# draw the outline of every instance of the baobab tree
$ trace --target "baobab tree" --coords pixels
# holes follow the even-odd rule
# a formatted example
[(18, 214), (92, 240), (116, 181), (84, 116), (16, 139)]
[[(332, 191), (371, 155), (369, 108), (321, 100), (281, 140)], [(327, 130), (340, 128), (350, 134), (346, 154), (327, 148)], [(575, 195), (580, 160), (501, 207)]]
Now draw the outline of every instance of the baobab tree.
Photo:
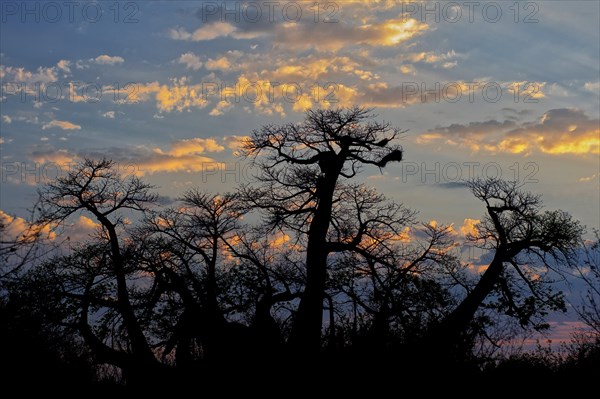
[(462, 343), (463, 334), (468, 331), (477, 311), (491, 298), (496, 300), (488, 306), (518, 320), (522, 326), (542, 327), (535, 321), (547, 311), (564, 309), (564, 300), (560, 292), (555, 292), (550, 284), (554, 278), (561, 278), (572, 265), (584, 228), (565, 211), (543, 211), (540, 196), (524, 191), (518, 182), (510, 182), (498, 179), (478, 179), (468, 183), (471, 193), (485, 204), (487, 214), (477, 226), (477, 231), (467, 236), (473, 243), (486, 251), (493, 253), (493, 258), (475, 285), (453, 311), (444, 318), (432, 331), (429, 341), (434, 349), (444, 351)]
[(597, 340), (600, 340), (600, 241), (599, 230), (594, 230), (595, 235), (593, 240), (587, 241), (582, 240), (581, 248), (582, 252), (581, 259), (575, 264), (576, 270), (576, 275), (582, 279), (586, 287), (586, 291), (582, 298), (582, 303), (574, 306), (580, 318), (593, 332)]
[[(154, 250), (146, 252), (144, 261), (158, 278), (164, 279), (170, 290), (175, 292), (180, 299), (182, 311), (173, 310), (178, 314), (175, 331), (168, 339), (167, 352), (175, 348), (179, 366), (194, 360), (190, 353), (194, 341), (202, 350), (203, 358), (215, 359), (226, 356), (235, 345), (236, 339), (228, 338), (237, 325), (232, 324), (227, 318), (227, 313), (234, 312), (227, 294), (226, 282), (232, 280), (228, 274), (231, 270), (224, 267), (224, 252), (230, 248), (233, 240), (237, 241), (243, 229), (240, 221), (244, 211), (237, 194), (209, 194), (193, 189), (186, 192), (176, 206), (154, 212), (148, 212), (143, 226), (139, 230), (141, 239), (154, 243)], [(157, 256), (169, 259), (160, 263), (156, 263)]]
[[(131, 269), (126, 250), (119, 233), (126, 222), (126, 211), (145, 212), (156, 200), (156, 195), (151, 192), (152, 186), (145, 183), (135, 176), (125, 177), (118, 172), (113, 162), (105, 159), (98, 161), (86, 159), (71, 171), (40, 189), (38, 206), (39, 216), (36, 223), (42, 225), (65, 223), (70, 216), (80, 213), (87, 214), (98, 222), (102, 228), (99, 243), (84, 246), (73, 254), (55, 260), (61, 268), (71, 269), (78, 272), (71, 275), (75, 285), (66, 285), (72, 288), (66, 295), (77, 302), (80, 309), (77, 327), (83, 338), (98, 358), (102, 361), (121, 366), (132, 380), (148, 378), (159, 369), (159, 365), (134, 309), (128, 279)], [(117, 312), (122, 321), (123, 329), (126, 333), (128, 350), (122, 351), (108, 345), (96, 335), (89, 321), (89, 310), (96, 306), (104, 306)], [(110, 298), (94, 295), (97, 286), (107, 289), (115, 288)]]
[(314, 110), (307, 111), (304, 121), (298, 124), (290, 123), (281, 126), (267, 125), (253, 132), (242, 148), (242, 156), (252, 157), (260, 169), (259, 181), (262, 185), (256, 189), (248, 186), (243, 188), (244, 197), (257, 208), (265, 211), (272, 227), (286, 229), (306, 235), (306, 282), (292, 327), (290, 342), (292, 346), (308, 353), (317, 351), (320, 346), (323, 305), (327, 276), (327, 259), (333, 248), (329, 244), (328, 236), (337, 192), (341, 183), (356, 176), (362, 167), (370, 165), (383, 168), (392, 162), (401, 162), (403, 153), (400, 146), (394, 143), (401, 131), (387, 123), (374, 121), (370, 110), (356, 107), (348, 109)]
[[(455, 245), (451, 226), (413, 223), (408, 223), (400, 237), (391, 235), (388, 228), (382, 229), (367, 245), (373, 246), (373, 251), (377, 256), (364, 256), (356, 252), (347, 252), (333, 263), (331, 290), (342, 304), (351, 303), (353, 308), (353, 318), (352, 337), (358, 336), (358, 318), (363, 322), (362, 336), (367, 336), (365, 341), (371, 345), (381, 347), (391, 343), (405, 343), (419, 339), (431, 324), (437, 322), (444, 313), (452, 306), (453, 296), (447, 288), (455, 280), (447, 281), (448, 267), (453, 266), (464, 268), (452, 251)], [(347, 218), (361, 220), (352, 212), (348, 212)], [(347, 220), (350, 226), (357, 223)], [(387, 252), (388, 256), (381, 256)]]

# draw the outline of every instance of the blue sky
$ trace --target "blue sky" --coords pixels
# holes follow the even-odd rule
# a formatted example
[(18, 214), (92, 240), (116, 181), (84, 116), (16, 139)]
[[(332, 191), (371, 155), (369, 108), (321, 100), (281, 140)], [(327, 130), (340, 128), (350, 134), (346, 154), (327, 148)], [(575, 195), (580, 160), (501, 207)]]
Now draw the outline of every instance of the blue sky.
[(547, 207), (565, 209), (591, 228), (600, 226), (600, 108), (600, 2), (590, 1), (481, 2), (471, 10), (469, 3), (374, 1), (318, 2), (318, 15), (314, 2), (205, 2), (189, 1), (79, 2), (71, 11), (63, 2), (1, 2), (0, 76), (2, 85), (0, 158), (2, 163), (1, 212), (22, 217), (35, 197), (36, 184), (83, 156), (106, 156), (125, 166), (134, 164), (136, 173), (160, 187), (160, 194), (175, 197), (194, 185), (213, 192), (228, 191), (247, 179), (248, 172), (234, 153), (242, 138), (263, 124), (299, 121), (305, 108), (357, 105), (375, 107), (380, 118), (409, 131), (400, 139), (405, 151), (405, 163), (384, 170), (366, 169), (361, 178), (390, 197), (418, 210), (421, 220), (454, 223), (458, 231), (483, 215), (483, 207), (457, 182), (460, 178), (488, 176), (519, 177), (531, 191), (542, 194)]
[[(85, 155), (108, 155), (118, 161), (137, 164), (141, 173), (171, 195), (200, 179), (212, 192), (232, 189), (238, 179), (213, 174), (210, 163), (231, 162), (239, 139), (263, 124), (299, 120), (307, 106), (374, 105), (379, 116), (408, 131), (402, 140), (410, 166), (394, 166), (381, 175), (378, 170), (366, 170), (364, 177), (393, 197), (418, 206), (423, 216), (456, 223), (479, 214), (465, 190), (446, 183), (456, 180), (456, 162), (463, 177), (496, 173), (499, 166), (504, 176), (532, 177), (531, 189), (544, 195), (547, 205), (566, 209), (591, 226), (598, 226), (598, 139), (599, 71), (598, 2), (560, 2), (484, 3), (471, 9), (468, 3), (457, 2), (451, 8), (442, 3), (380, 1), (319, 3), (318, 22), (312, 2), (278, 2), (270, 19), (268, 2), (231, 2), (157, 1), (82, 3), (70, 10), (63, 3), (7, 2), (2, 4), (1, 53), (3, 101), (1, 119), (3, 176), (2, 210), (17, 213), (24, 211), (23, 195), (34, 190), (31, 177), (23, 181), (20, 171), (49, 162), (64, 164)], [(259, 85), (263, 101), (256, 101), (252, 85)], [(463, 96), (453, 103), (458, 89)], [(235, 101), (233, 91), (242, 95)]]

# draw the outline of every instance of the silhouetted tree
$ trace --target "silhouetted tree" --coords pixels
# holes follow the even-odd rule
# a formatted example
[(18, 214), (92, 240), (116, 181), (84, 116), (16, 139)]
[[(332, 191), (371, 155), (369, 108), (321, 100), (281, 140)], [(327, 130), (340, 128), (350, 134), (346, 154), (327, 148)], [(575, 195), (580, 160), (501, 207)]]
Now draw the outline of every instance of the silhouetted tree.
[[(361, 317), (363, 312), (362, 322), (368, 329), (366, 340), (370, 344), (385, 346), (392, 338), (398, 343), (405, 343), (419, 339), (430, 324), (439, 320), (452, 303), (452, 296), (445, 281), (443, 264), (459, 262), (451, 252), (454, 247), (450, 226), (419, 225), (415, 223), (408, 223), (400, 236), (393, 235), (387, 225), (387, 219), (383, 216), (381, 229), (374, 234), (369, 234), (370, 242), (365, 243), (377, 256), (363, 256), (355, 252), (348, 252), (334, 263), (332, 275), (332, 290), (341, 293), (340, 301), (351, 302), (357, 315), (353, 318)], [(344, 226), (350, 227), (360, 222), (362, 215), (358, 217), (351, 209), (346, 209), (347, 222)], [(352, 333), (353, 337), (359, 333), (356, 321)]]
[[(158, 363), (137, 317), (131, 298), (131, 287), (127, 284), (131, 269), (119, 232), (126, 222), (125, 211), (144, 212), (157, 198), (150, 191), (152, 187), (135, 176), (124, 177), (117, 172), (113, 162), (108, 160), (97, 161), (86, 159), (75, 168), (39, 190), (39, 215), (38, 224), (60, 224), (76, 213), (85, 213), (96, 219), (103, 229), (99, 242), (81, 248), (72, 255), (56, 260), (64, 271), (56, 271), (55, 276), (67, 275), (74, 285), (68, 285), (65, 295), (78, 301), (80, 308), (78, 327), (81, 334), (98, 359), (122, 367), (132, 379), (149, 378), (158, 367)], [(89, 310), (97, 305), (117, 311), (127, 338), (127, 350), (120, 350), (108, 345), (99, 338), (89, 324)], [(98, 285), (102, 287), (102, 295), (94, 295)], [(69, 267), (72, 273), (68, 275)]]
[(268, 228), (259, 225), (255, 227), (247, 227), (239, 230), (236, 234), (235, 239), (227, 242), (228, 251), (233, 258), (231, 262), (233, 287), (237, 295), (229, 295), (228, 298), (232, 306), (237, 307), (255, 331), (260, 346), (267, 351), (275, 349), (283, 343), (285, 331), (289, 330), (287, 323), (294, 301), (300, 296), (303, 285), (303, 276), (304, 264), (301, 258), (299, 245), (291, 241), (290, 237), (282, 233), (274, 235), (270, 233)]
[(600, 340), (600, 242), (599, 231), (596, 229), (594, 240), (589, 242), (582, 242), (582, 259), (575, 264), (578, 276), (585, 282), (586, 287), (586, 291), (582, 299), (582, 305), (574, 306), (582, 321), (595, 332), (598, 340)]
[[(451, 226), (417, 223), (415, 212), (352, 180), (365, 165), (383, 167), (402, 158), (402, 150), (393, 142), (401, 132), (374, 119), (368, 109), (309, 110), (301, 124), (269, 125), (253, 132), (241, 151), (259, 166), (258, 184), (242, 186), (237, 193), (211, 194), (192, 189), (169, 206), (159, 205), (151, 186), (134, 176), (122, 176), (110, 160), (84, 160), (70, 172), (40, 189), (34, 217), (26, 231), (0, 241), (0, 258), (12, 261), (0, 277), (0, 316), (7, 322), (0, 335), (13, 341), (23, 329), (36, 345), (57, 347), (40, 358), (52, 365), (82, 366), (81, 379), (89, 379), (89, 361), (119, 367), (128, 383), (140, 385), (156, 381), (195, 381), (198, 375), (209, 376), (223, 372), (222, 365), (237, 366), (232, 379), (247, 374), (282, 375), (296, 365), (304, 373), (341, 370), (370, 351), (375, 356), (403, 353), (404, 370), (410, 370), (420, 357), (426, 362), (472, 351), (473, 337), (482, 338), (507, 315), (524, 327), (543, 328), (545, 311), (565, 308), (562, 296), (550, 284), (573, 266), (590, 286), (581, 315), (596, 330), (598, 321), (597, 241), (585, 247), (586, 259), (576, 258), (584, 228), (564, 211), (543, 211), (540, 197), (524, 192), (520, 184), (494, 179), (469, 182), (472, 193), (485, 204), (487, 214), (467, 239), (493, 257), (480, 277), (468, 274), (466, 265), (454, 251), (456, 234)], [(72, 218), (83, 214), (97, 222), (95, 232), (26, 268), (30, 246), (47, 235), (55, 244), (69, 239), (59, 235)], [(286, 343), (298, 355), (315, 355), (326, 338), (328, 343), (321, 369), (314, 362), (314, 371), (287, 354)], [(78, 346), (74, 352), (65, 347), (67, 341), (84, 342), (90, 353)], [(266, 368), (247, 368), (258, 359), (271, 360)], [(323, 337), (323, 312), (328, 314), (327, 337)], [(15, 231), (5, 223), (0, 225), (2, 232)], [(368, 370), (374, 377), (381, 370), (373, 366)], [(62, 356), (67, 362), (54, 362)]]
[(267, 125), (252, 132), (250, 139), (246, 141), (242, 151), (243, 155), (253, 157), (261, 172), (258, 178), (262, 185), (258, 188), (244, 188), (245, 198), (256, 207), (265, 211), (269, 216), (271, 226), (298, 232), (306, 235), (306, 283), (292, 327), (290, 342), (293, 346), (308, 353), (317, 351), (320, 346), (323, 305), (327, 275), (327, 258), (334, 248), (330, 246), (328, 240), (336, 192), (341, 180), (354, 178), (363, 165), (373, 165), (383, 169), (388, 163), (402, 160), (402, 149), (392, 142), (401, 132), (388, 124), (373, 121), (369, 110), (361, 108), (307, 111), (305, 120), (299, 124), (290, 123), (282, 126)]
[(38, 392), (41, 385), (48, 392), (64, 392), (65, 386), (76, 387), (91, 386), (94, 376), (91, 357), (75, 331), (64, 324), (65, 317), (68, 311), (61, 306), (57, 306), (55, 287), (45, 284), (38, 284), (30, 275), (8, 282), (6, 295), (0, 296), (0, 372), (4, 389), (17, 391), (23, 394)]
[(183, 197), (177, 206), (149, 214), (142, 229), (148, 235), (143, 239), (152, 244), (145, 247), (153, 249), (144, 254), (144, 263), (150, 267), (154, 276), (163, 282), (163, 289), (175, 292), (181, 301), (182, 310), (167, 345), (166, 354), (175, 347), (178, 366), (191, 360), (192, 340), (196, 340), (203, 354), (202, 358), (211, 357), (213, 360), (225, 356), (225, 352), (236, 346), (236, 338), (230, 336), (233, 328), (239, 330), (239, 326), (225, 316), (235, 311), (230, 306), (227, 285), (232, 278), (226, 277), (231, 271), (224, 267), (223, 259), (229, 242), (235, 239), (242, 229), (239, 222), (244, 212), (236, 194), (213, 195), (200, 192), (196, 190), (190, 190)]
[(57, 238), (53, 232), (51, 224), (39, 224), (32, 221), (11, 216), (2, 212), (0, 214), (0, 294), (1, 292), (2, 284), (11, 281), (18, 280), (26, 270), (26, 266), (37, 261), (48, 257), (56, 247), (60, 245), (64, 240)]
[(546, 310), (565, 309), (562, 293), (552, 291), (550, 276), (562, 276), (573, 260), (583, 232), (582, 226), (564, 211), (543, 211), (540, 197), (524, 191), (517, 182), (509, 182), (497, 179), (479, 179), (468, 183), (472, 193), (486, 205), (487, 214), (477, 228), (477, 233), (468, 236), (479, 247), (493, 253), (493, 258), (473, 288), (468, 290), (467, 295), (453, 311), (434, 329), (431, 341), (436, 348), (458, 344), (474, 319), (476, 313), (494, 293), (496, 301), (487, 305), (510, 316), (516, 317), (523, 326), (533, 323), (536, 328), (544, 325), (536, 322), (536, 317), (545, 314)]

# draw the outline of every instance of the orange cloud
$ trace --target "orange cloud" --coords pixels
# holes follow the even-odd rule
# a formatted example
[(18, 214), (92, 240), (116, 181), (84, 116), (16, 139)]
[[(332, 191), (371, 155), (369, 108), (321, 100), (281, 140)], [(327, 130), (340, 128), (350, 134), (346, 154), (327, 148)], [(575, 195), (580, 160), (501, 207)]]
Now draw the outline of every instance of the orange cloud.
[(34, 150), (29, 154), (29, 158), (35, 162), (41, 164), (50, 163), (54, 163), (62, 167), (65, 167), (76, 162), (78, 158), (77, 155), (71, 153), (65, 149), (56, 149), (52, 147), (42, 147), (42, 148)]
[(205, 64), (205, 68), (208, 70), (228, 70), (231, 68), (231, 64), (227, 57), (222, 57), (215, 60), (216, 59), (209, 59)]
[(490, 265), (481, 265), (469, 264), (468, 268), (469, 270), (478, 274), (481, 274), (485, 272), (489, 266)]
[(16, 67), (0, 65), (0, 78), (8, 82), (14, 81), (15, 82), (38, 83), (45, 83), (56, 82), (58, 79), (58, 67), (38, 67), (35, 72), (29, 71), (22, 67)]
[(194, 85), (190, 86), (186, 84), (186, 79), (183, 78), (178, 80), (174, 80), (174, 84), (170, 86), (161, 85), (155, 96), (157, 107), (160, 111), (170, 112), (174, 110), (181, 112), (182, 111), (193, 107), (203, 109), (208, 103), (206, 99), (203, 95), (201, 85)]
[(52, 226), (48, 224), (42, 225), (33, 224), (22, 218), (11, 216), (0, 209), (0, 225), (5, 226), (2, 230), (2, 241), (6, 241), (9, 242), (14, 241), (26, 243), (31, 242), (37, 237), (46, 238), (52, 240), (56, 238), (56, 233), (52, 230)]
[(412, 240), (411, 231), (411, 227), (407, 226), (398, 234), (393, 236), (392, 239), (393, 240), (399, 241), (403, 243), (410, 243)]
[(185, 139), (176, 141), (172, 144), (170, 151), (168, 153), (176, 157), (184, 155), (196, 154), (200, 154), (206, 152), (219, 152), (224, 151), (225, 147), (221, 145), (213, 138), (203, 139), (205, 138), (193, 138), (189, 139)]
[(412, 18), (405, 17), (396, 19), (391, 19), (377, 23), (367, 23), (367, 19), (358, 20), (352, 18), (336, 23), (319, 25), (319, 29), (314, 29), (313, 24), (284, 22), (273, 23), (266, 26), (258, 26), (239, 24), (234, 25), (230, 23), (221, 21), (211, 22), (191, 32), (181, 27), (172, 28), (169, 32), (169, 37), (174, 40), (197, 41), (207, 41), (222, 37), (231, 37), (235, 39), (250, 39), (265, 36), (272, 36), (275, 43), (291, 48), (313, 48), (331, 50), (336, 50), (351, 45), (364, 44), (372, 46), (394, 46), (406, 41), (428, 30), (428, 25)]
[[(209, 104), (201, 84), (196, 84), (190, 85), (188, 79), (184, 77), (177, 79), (172, 79), (170, 84), (161, 84), (157, 81), (141, 84), (129, 84), (119, 88), (110, 86), (103, 87), (103, 90), (113, 94), (117, 103), (134, 104), (144, 102), (149, 100), (153, 97), (155, 101), (157, 109), (162, 112), (169, 112), (176, 111), (180, 112), (194, 108), (202, 109)], [(186, 58), (187, 63), (191, 61)]]
[(68, 121), (52, 120), (51, 122), (47, 123), (42, 126), (42, 130), (44, 130), (55, 127), (59, 128), (63, 130), (81, 130), (81, 126)]
[(246, 142), (251, 138), (248, 136), (242, 136), (232, 135), (224, 138), (223, 139), (225, 145), (232, 151), (234, 155), (237, 155), (239, 150), (241, 149), (245, 142)]
[(304, 49), (313, 48), (317, 50), (334, 51), (350, 46), (365, 45), (376, 47), (383, 47), (394, 46), (405, 42), (423, 33), (430, 28), (427, 24), (411, 18), (402, 18), (398, 19), (390, 19), (385, 21), (372, 23), (355, 23), (359, 21), (341, 22), (333, 24), (321, 24), (318, 30), (308, 24), (277, 24), (274, 29), (273, 39), (276, 44), (289, 48)]
[(79, 155), (83, 157), (90, 157), (94, 158), (105, 157), (109, 158), (121, 165), (131, 165), (136, 175), (140, 176), (162, 172), (184, 172), (188, 173), (221, 170), (223, 164), (204, 154), (209, 153), (217, 153), (225, 150), (226, 140), (213, 138), (191, 138), (187, 139), (176, 140), (171, 143), (170, 147), (166, 148), (143, 146), (139, 146), (131, 148), (110, 148), (100, 151), (82, 151)]
[(279, 248), (283, 246), (289, 242), (291, 238), (290, 237), (290, 236), (282, 232), (278, 232), (273, 238), (270, 242), (269, 245), (274, 248)]
[(466, 146), (473, 151), (503, 152), (518, 154), (528, 154), (534, 151), (550, 154), (600, 154), (600, 121), (596, 119), (591, 119), (580, 109), (563, 109), (553, 109), (546, 112), (538, 121), (519, 124), (511, 120), (506, 120), (502, 122), (491, 120), (484, 122), (472, 122), (467, 125), (456, 124), (431, 130), (419, 137), (416, 142), (423, 144), (438, 141), (444, 141), (447, 145)]
[(460, 233), (464, 236), (466, 237), (470, 235), (474, 236), (478, 233), (477, 226), (481, 221), (477, 219), (475, 219), (465, 218), (463, 224), (460, 228)]
[(79, 217), (77, 224), (82, 227), (88, 229), (93, 229), (101, 226), (100, 225), (100, 224), (87, 217), (83, 215)]
[(200, 172), (213, 169), (222, 165), (213, 159), (202, 155), (204, 152), (221, 152), (226, 148), (221, 145), (213, 138), (206, 139), (202, 138), (194, 138), (174, 141), (169, 150), (163, 150), (159, 148), (148, 149), (144, 147), (138, 148), (138, 154), (133, 161), (137, 167), (139, 175), (161, 172)]

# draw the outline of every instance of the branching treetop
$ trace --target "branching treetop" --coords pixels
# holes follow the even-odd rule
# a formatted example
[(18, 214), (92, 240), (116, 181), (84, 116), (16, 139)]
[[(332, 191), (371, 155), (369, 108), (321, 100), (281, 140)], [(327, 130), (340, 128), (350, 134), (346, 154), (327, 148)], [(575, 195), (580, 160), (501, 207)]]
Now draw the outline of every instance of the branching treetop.
[(244, 143), (241, 154), (245, 156), (253, 156), (264, 155), (261, 165), (266, 167), (273, 168), (283, 164), (300, 165), (318, 165), (322, 173), (328, 173), (330, 168), (334, 168), (336, 161), (350, 162), (340, 174), (347, 178), (353, 177), (361, 164), (369, 164), (384, 167), (390, 162), (402, 160), (402, 150), (400, 146), (392, 143), (403, 131), (391, 127), (389, 123), (373, 121), (374, 116), (369, 109), (354, 107), (347, 109), (338, 109), (326, 110), (320, 109), (307, 111), (305, 120), (299, 124), (290, 123), (283, 125), (267, 125), (258, 130), (253, 131), (250, 139)]

